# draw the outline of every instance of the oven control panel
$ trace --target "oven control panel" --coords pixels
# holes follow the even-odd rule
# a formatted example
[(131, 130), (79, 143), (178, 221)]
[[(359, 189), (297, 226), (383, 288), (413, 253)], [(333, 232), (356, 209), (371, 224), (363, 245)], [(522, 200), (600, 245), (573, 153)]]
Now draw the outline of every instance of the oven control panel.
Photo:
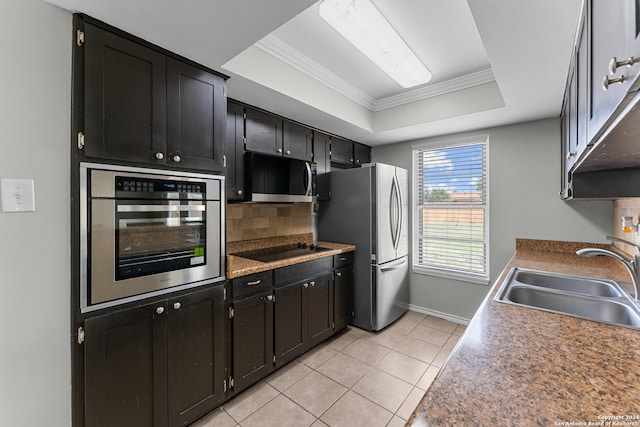
[(139, 178), (115, 176), (116, 186), (116, 192), (137, 193), (147, 193), (160, 192), (165, 193), (169, 192), (174, 193), (195, 193), (204, 194), (206, 190), (204, 183), (193, 182), (189, 181), (165, 180), (161, 179)]

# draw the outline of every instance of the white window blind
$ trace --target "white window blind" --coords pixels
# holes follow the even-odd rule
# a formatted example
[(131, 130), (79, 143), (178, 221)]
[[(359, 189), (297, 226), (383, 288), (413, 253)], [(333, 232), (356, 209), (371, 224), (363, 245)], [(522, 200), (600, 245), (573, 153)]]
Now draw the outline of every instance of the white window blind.
[(486, 136), (454, 142), (436, 147), (428, 145), (414, 147), (414, 250), (414, 271), (478, 281), (485, 283), (488, 278), (488, 235), (487, 231), (488, 217)]

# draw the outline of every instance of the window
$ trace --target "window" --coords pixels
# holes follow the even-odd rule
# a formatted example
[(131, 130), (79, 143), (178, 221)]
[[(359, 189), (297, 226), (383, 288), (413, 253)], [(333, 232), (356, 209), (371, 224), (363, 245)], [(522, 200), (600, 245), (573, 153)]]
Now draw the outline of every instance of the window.
[(413, 268), (415, 272), (487, 284), (488, 280), (488, 212), (487, 135), (446, 142), (442, 144), (426, 144), (413, 147), (414, 165), (414, 240)]

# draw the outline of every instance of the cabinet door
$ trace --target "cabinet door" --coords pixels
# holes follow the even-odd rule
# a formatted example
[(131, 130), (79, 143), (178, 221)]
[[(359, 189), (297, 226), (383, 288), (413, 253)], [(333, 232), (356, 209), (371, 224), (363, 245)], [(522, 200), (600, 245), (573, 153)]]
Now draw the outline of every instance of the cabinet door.
[(282, 155), (282, 119), (276, 116), (260, 111), (249, 108), (245, 108), (245, 112), (246, 116), (245, 123), (246, 150), (272, 155)]
[(358, 166), (371, 162), (371, 147), (363, 144), (357, 143), (353, 143), (354, 155), (354, 159), (353, 163)]
[(85, 321), (85, 426), (120, 427), (155, 427), (167, 425), (166, 403), (167, 399), (167, 357), (166, 318), (163, 314), (166, 310), (166, 302), (162, 302), (111, 314), (90, 318)]
[(308, 282), (299, 282), (275, 289), (275, 346), (276, 366), (279, 367), (292, 360), (299, 355), (305, 350), (306, 324), (306, 289), (309, 286)]
[(95, 157), (109, 159), (164, 164), (166, 140), (166, 60), (165, 56), (153, 50), (86, 23), (85, 28), (84, 61), (84, 127), (85, 141), (84, 154), (89, 157)]
[(638, 90), (639, 85), (638, 78), (640, 75), (640, 44), (640, 0), (624, 0), (624, 9), (626, 37), (626, 55), (621, 58), (617, 58), (618, 61), (624, 61), (634, 57), (633, 66), (621, 66), (617, 72), (623, 74), (629, 82), (632, 91)]
[(339, 269), (335, 271), (334, 290), (334, 305), (335, 327), (335, 332), (347, 326), (352, 321), (353, 307), (353, 266), (350, 265)]
[(565, 115), (563, 118), (567, 123), (563, 123), (566, 141), (565, 167), (566, 171), (570, 171), (577, 159), (580, 153), (578, 153), (578, 122), (577, 87), (577, 73), (575, 68), (570, 70), (570, 77), (566, 92), (565, 107), (566, 111), (564, 111)]
[(234, 311), (232, 320), (233, 354), (233, 366), (234, 392), (238, 392), (255, 383), (273, 370), (273, 315), (274, 311), (273, 302), (273, 295), (269, 292), (233, 302), (232, 306)]
[(313, 133), (311, 129), (295, 123), (284, 120), (283, 123), (283, 149), (285, 157), (297, 159), (310, 162), (313, 158)]
[(244, 106), (232, 102), (228, 102), (227, 107), (227, 118), (225, 143), (227, 200), (234, 201), (240, 201), (244, 200), (244, 146), (243, 142), (244, 132)]
[(334, 162), (351, 165), (353, 162), (353, 143), (350, 141), (335, 137), (331, 137), (331, 162)]
[(314, 161), (317, 167), (316, 172), (317, 173), (316, 184), (318, 200), (322, 201), (330, 199), (330, 182), (329, 173), (331, 169), (330, 162), (330, 136), (320, 132), (314, 131), (313, 138), (313, 145)]
[(168, 379), (169, 401), (168, 406), (170, 425), (185, 425), (212, 410), (225, 400), (224, 382), (226, 375), (226, 356), (224, 326), (224, 286), (220, 285), (212, 288), (196, 292), (169, 300), (168, 309)]
[(627, 79), (621, 83), (611, 83), (606, 91), (603, 86), (604, 79), (614, 79), (623, 75), (627, 67), (622, 67), (614, 74), (610, 76), (609, 69), (610, 60), (615, 57), (619, 59), (626, 57), (626, 22), (633, 18), (625, 16), (626, 10), (624, 2), (629, 0), (612, 2), (608, 0), (591, 0), (591, 86), (591, 101), (588, 127), (590, 140), (598, 136), (606, 123), (616, 108), (620, 104), (630, 87), (630, 83)]
[(204, 170), (221, 172), (223, 168), (224, 123), (226, 116), (226, 100), (223, 92), (224, 80), (216, 75), (182, 62), (168, 58), (167, 63), (167, 163), (171, 165)]
[(334, 319), (333, 310), (334, 306), (333, 287), (333, 272), (316, 278), (309, 281), (309, 285), (307, 289), (307, 348), (312, 347), (332, 335), (334, 328)]

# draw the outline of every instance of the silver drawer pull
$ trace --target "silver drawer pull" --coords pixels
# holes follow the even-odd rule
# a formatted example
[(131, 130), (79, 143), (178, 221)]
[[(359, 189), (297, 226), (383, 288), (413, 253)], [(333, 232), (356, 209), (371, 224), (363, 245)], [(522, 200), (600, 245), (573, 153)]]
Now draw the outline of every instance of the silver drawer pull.
[(342, 261), (346, 261), (347, 259), (347, 257), (340, 257), (339, 260)]
[(248, 286), (252, 286), (259, 285), (261, 282), (261, 280), (256, 280), (258, 281), (248, 282), (245, 284)]
[(339, 277), (343, 276), (342, 275), (342, 273), (340, 272), (336, 272), (336, 276)]

